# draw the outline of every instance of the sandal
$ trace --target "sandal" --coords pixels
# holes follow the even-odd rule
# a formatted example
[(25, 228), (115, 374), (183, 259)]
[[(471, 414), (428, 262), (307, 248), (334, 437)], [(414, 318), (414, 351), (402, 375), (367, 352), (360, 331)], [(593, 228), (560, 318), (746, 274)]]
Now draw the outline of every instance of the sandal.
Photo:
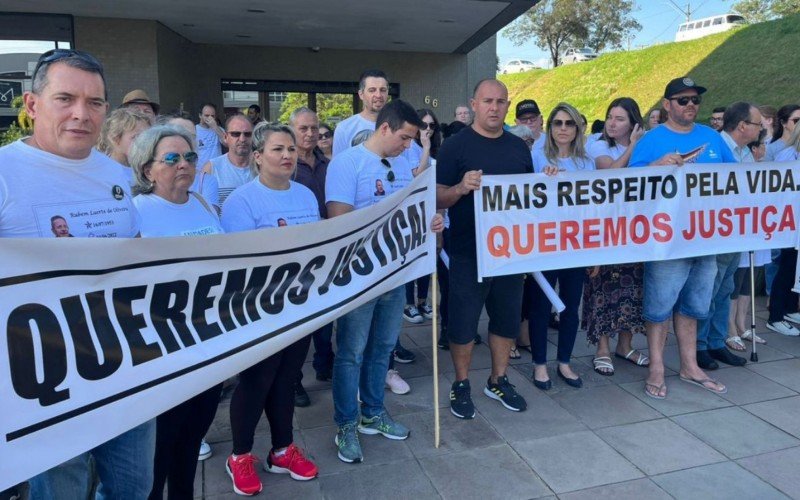
[[(635, 349), (631, 349), (625, 356), (615, 352), (615, 356), (619, 358), (624, 359), (638, 366), (642, 366), (646, 367), (649, 366), (649, 357), (646, 355)], [(630, 358), (634, 355), (634, 353), (638, 354), (636, 361)]]
[(516, 347), (512, 347), (510, 351), (509, 358), (512, 359), (516, 360), (517, 359), (521, 359), (521, 355), (519, 352), (518, 348), (515, 346)]
[(657, 385), (645, 382), (645, 386), (644, 391), (647, 396), (654, 399), (661, 400), (666, 399), (666, 393), (662, 396), (661, 394), (662, 390), (666, 391), (666, 384), (662, 383), (661, 385)]
[(726, 346), (732, 350), (742, 352), (747, 350), (745, 344), (740, 336), (729, 336), (725, 341)]
[(755, 341), (759, 344), (766, 344), (766, 340), (765, 340), (757, 335), (753, 334), (752, 330), (748, 329), (741, 336), (742, 339), (745, 340), (752, 342), (753, 341), (753, 337), (755, 337)]
[(531, 347), (530, 343), (529, 345), (523, 345), (517, 344), (517, 346), (516, 347), (521, 350), (528, 351), (526, 352), (532, 353)]
[[(727, 393), (727, 387), (715, 380), (710, 378), (700, 379), (694, 379), (689, 377), (685, 377), (681, 375), (679, 377), (681, 381), (697, 386), (703, 389), (718, 395)], [(706, 384), (713, 384), (716, 386), (720, 386), (723, 388), (719, 389), (710, 387)]]
[(593, 360), (594, 371), (601, 375), (606, 376), (610, 376), (614, 375), (614, 367), (611, 358), (607, 356), (597, 356)]

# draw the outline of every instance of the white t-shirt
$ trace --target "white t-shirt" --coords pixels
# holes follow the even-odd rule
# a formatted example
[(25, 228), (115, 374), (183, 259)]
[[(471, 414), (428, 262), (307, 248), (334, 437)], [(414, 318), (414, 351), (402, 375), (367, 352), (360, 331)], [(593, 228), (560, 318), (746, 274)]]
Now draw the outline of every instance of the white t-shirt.
[(227, 197), (237, 188), (249, 182), (255, 178), (256, 174), (249, 166), (243, 167), (239, 167), (235, 165), (228, 159), (228, 155), (226, 154), (217, 157), (210, 160), (212, 174), (216, 179), (218, 183), (218, 197), (220, 206), (224, 203)]
[(334, 156), (352, 147), (352, 140), (357, 133), (363, 130), (375, 130), (375, 122), (364, 119), (359, 113), (344, 120), (337, 125), (335, 129), (332, 153)]
[(291, 181), (289, 189), (285, 190), (275, 190), (268, 187), (257, 178), (237, 189), (224, 202), (222, 217), (222, 225), (227, 233), (246, 231), (264, 228), (306, 224), (320, 220), (319, 206), (315, 196), (311, 190), (301, 184)]
[[(771, 262), (771, 250), (755, 250), (754, 253), (754, 267), (758, 267), (763, 266)], [(749, 252), (742, 252), (740, 256), (739, 268), (749, 267)]]
[(198, 168), (202, 168), (205, 164), (213, 158), (220, 156), (222, 153), (221, 144), (218, 136), (214, 130), (204, 127), (199, 124), (196, 124), (196, 136), (198, 148)]
[(602, 135), (602, 132), (596, 132), (598, 133), (593, 133), (588, 136), (587, 135), (585, 146), (587, 149), (594, 143), (599, 140)]
[(609, 146), (608, 142), (604, 140), (597, 140), (590, 145), (587, 149), (587, 153), (590, 158), (595, 161), (601, 156), (609, 156), (614, 162), (624, 154), (627, 149), (628, 148), (617, 143), (614, 147)]
[[(561, 170), (566, 171), (595, 170), (595, 166), (594, 161), (587, 157), (583, 158), (558, 158), (556, 166)], [(554, 163), (547, 159), (544, 153), (544, 150), (537, 150), (533, 152), (533, 160), (534, 172), (542, 173), (545, 167)]]
[(56, 226), (60, 228), (64, 236), (87, 237), (135, 237), (139, 232), (140, 220), (131, 198), (129, 182), (122, 166), (105, 155), (93, 149), (87, 158), (80, 160), (66, 159), (30, 146), (19, 140), (0, 149), (0, 237), (32, 238), (41, 237), (56, 238)]
[(776, 161), (778, 154), (782, 152), (788, 145), (781, 139), (775, 140), (777, 141), (767, 143), (765, 150), (765, 155), (762, 161), (769, 162)]
[(198, 236), (223, 233), (223, 231), (218, 217), (211, 207), (206, 208), (196, 195), (191, 193), (187, 202), (183, 204), (173, 203), (153, 193), (137, 195), (133, 201), (141, 217), (141, 237)]
[(334, 157), (329, 165), (326, 180), (326, 202), (339, 202), (351, 205), (355, 210), (376, 204), (397, 191), (401, 190), (410, 184), (413, 180), (412, 167), (402, 155), (394, 158), (387, 158), (395, 177), (394, 182), (389, 182), (388, 177), (389, 168), (381, 162), (381, 157), (369, 150), (362, 144), (351, 148)]
[(787, 162), (794, 161), (800, 158), (800, 154), (797, 149), (790, 147), (786, 147), (775, 155), (774, 161), (779, 162)]
[(198, 193), (210, 204), (218, 208), (221, 207), (218, 182), (216, 176), (197, 170), (194, 181), (189, 190)]

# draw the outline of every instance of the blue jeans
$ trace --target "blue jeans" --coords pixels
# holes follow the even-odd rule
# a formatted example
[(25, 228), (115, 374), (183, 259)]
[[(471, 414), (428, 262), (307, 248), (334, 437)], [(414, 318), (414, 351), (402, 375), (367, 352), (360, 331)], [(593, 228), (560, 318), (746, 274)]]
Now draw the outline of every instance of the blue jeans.
[(772, 285), (777, 274), (778, 270), (778, 261), (781, 253), (780, 249), (771, 249), (771, 262), (765, 265), (764, 269), (765, 273), (766, 289), (766, 293), (768, 297), (771, 293)]
[(734, 289), (734, 276), (740, 260), (740, 252), (716, 255), (717, 271), (714, 283), (712, 300), (710, 304), (709, 315), (706, 319), (698, 320), (697, 329), (697, 351), (702, 351), (710, 349), (724, 349), (728, 331), (728, 319), (730, 308), (730, 296)]
[(716, 259), (714, 255), (659, 261), (645, 262), (643, 313), (644, 319), (652, 323), (660, 323), (666, 321), (676, 312), (684, 316), (700, 320), (708, 317), (709, 305), (713, 296), (714, 281), (717, 270)]
[(359, 411), (357, 398), (359, 390), (362, 403), (361, 413), (366, 419), (380, 414), (383, 410), (385, 382), (390, 354), (394, 348), (400, 333), (405, 299), (405, 286), (400, 286), (357, 308), (338, 319), (337, 332), (337, 353), (334, 360), (333, 383), (334, 419), (338, 426), (358, 421)]
[(156, 419), (152, 419), (98, 446), (89, 452), (80, 455), (34, 477), (30, 481), (30, 498), (34, 500), (87, 499), (93, 483), (90, 473), (89, 456), (93, 456), (100, 481), (95, 498), (99, 500), (123, 499), (146, 500), (153, 486), (153, 470), (156, 433)]

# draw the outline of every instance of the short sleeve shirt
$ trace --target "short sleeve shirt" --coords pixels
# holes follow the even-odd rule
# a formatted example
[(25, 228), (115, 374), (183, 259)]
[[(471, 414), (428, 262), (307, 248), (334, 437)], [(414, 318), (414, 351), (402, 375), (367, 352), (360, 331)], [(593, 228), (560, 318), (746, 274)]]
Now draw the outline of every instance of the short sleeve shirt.
[(298, 225), (315, 222), (320, 219), (317, 201), (311, 190), (291, 180), (289, 189), (283, 190), (272, 189), (262, 183), (258, 177), (233, 191), (224, 203), (222, 213), (222, 226), (227, 233), (247, 231), (264, 228)]
[(737, 163), (731, 151), (718, 132), (703, 124), (695, 124), (690, 132), (677, 132), (672, 130), (665, 124), (651, 130), (636, 144), (629, 163), (629, 167), (642, 167), (650, 165), (668, 153), (688, 154), (700, 148), (700, 153), (694, 158), (686, 163)]
[(359, 209), (373, 205), (385, 200), (387, 196), (408, 186), (413, 181), (412, 167), (402, 155), (397, 157), (386, 159), (389, 163), (394, 174), (394, 181), (389, 181), (389, 168), (381, 162), (381, 157), (366, 148), (363, 143), (334, 156), (328, 167), (325, 192), (327, 202), (338, 202), (347, 204)]

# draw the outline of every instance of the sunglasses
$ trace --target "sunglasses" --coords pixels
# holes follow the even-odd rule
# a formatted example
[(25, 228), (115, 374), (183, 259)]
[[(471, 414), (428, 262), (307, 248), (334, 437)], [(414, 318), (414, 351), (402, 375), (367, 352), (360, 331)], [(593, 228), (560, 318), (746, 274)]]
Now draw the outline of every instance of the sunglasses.
[(330, 132), (320, 133), (319, 135), (320, 139), (329, 139), (333, 137), (333, 133), (329, 131)]
[(431, 130), (435, 130), (437, 127), (435, 123), (431, 123), (423, 122), (422, 123), (419, 127), (420, 130), (423, 131), (430, 129)]
[(93, 56), (86, 52), (70, 49), (53, 49), (43, 53), (39, 58), (32, 75), (32, 81), (36, 81), (37, 74), (42, 67), (65, 59), (75, 58), (87, 63), (90, 67), (104, 78), (102, 64)]
[(700, 95), (695, 95), (691, 96), (683, 96), (675, 98), (667, 98), (671, 101), (676, 101), (678, 105), (682, 106), (686, 106), (690, 102), (695, 105), (699, 105), (702, 100)]
[(246, 138), (250, 138), (253, 134), (253, 132), (249, 131), (248, 132), (236, 131), (231, 131), (227, 133), (234, 138), (239, 138), (242, 134)]
[(554, 128), (568, 127), (569, 128), (577, 126), (575, 121), (571, 119), (563, 120), (558, 119), (554, 119), (551, 123)]
[(173, 167), (177, 165), (182, 158), (188, 163), (192, 164), (196, 164), (198, 160), (198, 153), (191, 151), (182, 154), (173, 152), (165, 153), (161, 160), (154, 160), (152, 161), (163, 163), (168, 166)]
[(387, 175), (387, 179), (390, 183), (394, 182), (395, 178), (395, 175), (393, 171), (392, 172), (392, 167), (390, 163), (387, 159), (383, 158), (380, 160), (383, 165), (389, 169)]

